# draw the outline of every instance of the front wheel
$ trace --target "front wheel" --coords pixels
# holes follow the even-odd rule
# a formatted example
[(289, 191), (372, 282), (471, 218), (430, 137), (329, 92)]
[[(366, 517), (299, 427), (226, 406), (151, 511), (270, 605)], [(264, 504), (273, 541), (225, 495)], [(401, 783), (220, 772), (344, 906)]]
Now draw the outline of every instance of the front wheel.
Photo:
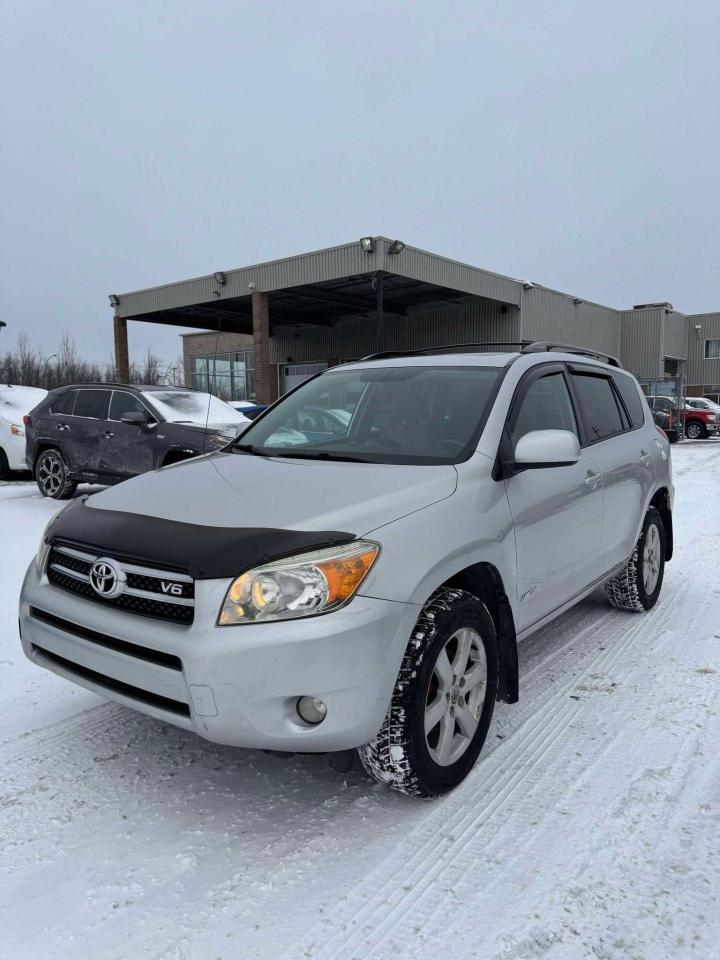
[(78, 484), (70, 478), (69, 471), (62, 454), (57, 449), (49, 449), (41, 453), (36, 462), (35, 469), (36, 482), (41, 493), (45, 496), (54, 499), (69, 499), (74, 493)]
[(473, 766), (484, 743), (491, 720), (498, 688), (499, 658), (495, 627), (486, 607), (474, 596), (459, 589), (439, 589), (427, 602), (410, 637), (397, 679), (389, 709), (382, 727), (373, 741), (359, 748), (358, 752), (365, 770), (376, 780), (410, 796), (430, 798), (450, 791), (465, 778)]
[(642, 612), (655, 606), (663, 584), (665, 557), (665, 533), (661, 514), (652, 506), (646, 514), (640, 536), (636, 544), (633, 554), (622, 571), (605, 584), (606, 592), (611, 605), (619, 609)]

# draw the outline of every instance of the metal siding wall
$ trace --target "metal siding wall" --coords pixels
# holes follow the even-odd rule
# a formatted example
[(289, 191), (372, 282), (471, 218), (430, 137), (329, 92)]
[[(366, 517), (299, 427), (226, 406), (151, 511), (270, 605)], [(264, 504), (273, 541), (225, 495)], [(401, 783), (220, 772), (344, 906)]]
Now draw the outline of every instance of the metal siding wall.
[(624, 366), (639, 378), (656, 379), (663, 376), (664, 366), (664, 331), (665, 307), (623, 311), (622, 317), (622, 343), (621, 360)]
[(524, 292), (522, 310), (522, 338), (527, 339), (565, 343), (602, 351), (617, 357), (621, 350), (621, 311), (586, 302), (575, 304), (570, 296), (541, 288), (535, 287)]
[[(704, 360), (704, 340), (720, 338), (720, 312), (701, 314), (687, 317), (688, 325), (688, 349), (687, 384), (718, 387), (720, 383), (720, 359), (712, 360)], [(698, 336), (695, 327), (698, 323), (702, 326)]]
[[(384, 323), (381, 350), (409, 350), (468, 341), (516, 341), (519, 336), (519, 310), (508, 306), (506, 314), (501, 314), (501, 305), (490, 301), (480, 301), (472, 303), (412, 312), (404, 317), (386, 315)], [(299, 328), (296, 332), (280, 330), (271, 336), (271, 358), (274, 363), (296, 362), (338, 360), (358, 358), (373, 353), (378, 349), (375, 339), (375, 321), (373, 317), (340, 320), (335, 326), (326, 328)]]
[(385, 255), (383, 268), (388, 272), (412, 279), (425, 281), (463, 292), (506, 302), (510, 304), (519, 305), (522, 288), (522, 284), (518, 281), (412, 247), (406, 246), (399, 255)]
[(664, 331), (664, 356), (679, 359), (687, 359), (688, 341), (688, 318), (684, 315), (674, 311), (665, 314)]
[(373, 253), (369, 254), (360, 249), (359, 241), (310, 253), (233, 270), (225, 270), (226, 284), (218, 285), (213, 276), (206, 276), (120, 295), (120, 304), (116, 309), (116, 315), (126, 318), (162, 310), (248, 296), (250, 282), (260, 291), (269, 292), (382, 270), (412, 279), (435, 283), (461, 292), (514, 304), (519, 304), (522, 285), (517, 281), (408, 246), (395, 256), (387, 253), (389, 241), (377, 237)]

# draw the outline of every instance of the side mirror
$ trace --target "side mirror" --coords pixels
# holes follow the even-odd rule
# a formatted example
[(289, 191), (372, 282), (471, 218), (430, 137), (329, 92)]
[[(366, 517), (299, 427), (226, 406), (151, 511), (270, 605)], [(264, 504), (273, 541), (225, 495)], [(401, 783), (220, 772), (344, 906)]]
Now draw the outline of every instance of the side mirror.
[(517, 467), (530, 468), (536, 468), (573, 465), (580, 459), (581, 449), (576, 435), (570, 431), (551, 429), (528, 432), (517, 441), (514, 454), (514, 462)]
[(148, 417), (147, 413), (139, 411), (131, 411), (124, 414), (121, 418), (121, 422), (143, 426), (148, 424)]

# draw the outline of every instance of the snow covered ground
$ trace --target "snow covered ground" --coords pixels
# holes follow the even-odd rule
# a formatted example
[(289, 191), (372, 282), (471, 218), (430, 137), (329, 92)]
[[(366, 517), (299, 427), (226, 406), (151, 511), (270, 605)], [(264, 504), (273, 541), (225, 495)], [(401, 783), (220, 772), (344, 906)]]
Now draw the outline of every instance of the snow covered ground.
[(676, 556), (668, 568), (660, 604), (647, 616), (611, 611), (599, 592), (521, 648), (521, 703), (499, 706), (481, 762), (463, 785), (444, 800), (422, 803), (392, 793), (355, 773), (340, 775), (318, 757), (285, 758), (223, 748), (111, 704), (25, 662), (17, 640), (16, 601), (21, 579), (54, 504), (41, 499), (31, 484), (0, 484), (0, 957), (15, 960), (304, 960), (423, 960), (442, 956), (490, 960), (581, 960), (651, 960), (720, 958), (720, 440), (673, 446), (676, 487)]

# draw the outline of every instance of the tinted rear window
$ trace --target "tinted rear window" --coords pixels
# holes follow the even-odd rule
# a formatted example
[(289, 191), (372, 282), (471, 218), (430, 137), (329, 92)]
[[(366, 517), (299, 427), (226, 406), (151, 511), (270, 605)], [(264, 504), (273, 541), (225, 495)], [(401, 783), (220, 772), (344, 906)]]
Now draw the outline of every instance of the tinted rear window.
[(638, 387), (630, 377), (619, 374), (614, 374), (613, 379), (623, 401), (630, 418), (633, 428), (639, 428), (644, 422), (644, 407), (638, 391)]
[(73, 414), (77, 416), (104, 419), (107, 415), (109, 399), (109, 390), (99, 390), (89, 389), (87, 390), (79, 390), (75, 404)]
[(623, 431), (623, 425), (620, 414), (610, 382), (604, 377), (588, 375), (574, 374), (573, 378), (589, 433), (589, 441), (601, 440)]
[(54, 414), (63, 414), (68, 415), (72, 414), (75, 398), (77, 391), (72, 390), (61, 395), (53, 400), (50, 407), (50, 412)]

